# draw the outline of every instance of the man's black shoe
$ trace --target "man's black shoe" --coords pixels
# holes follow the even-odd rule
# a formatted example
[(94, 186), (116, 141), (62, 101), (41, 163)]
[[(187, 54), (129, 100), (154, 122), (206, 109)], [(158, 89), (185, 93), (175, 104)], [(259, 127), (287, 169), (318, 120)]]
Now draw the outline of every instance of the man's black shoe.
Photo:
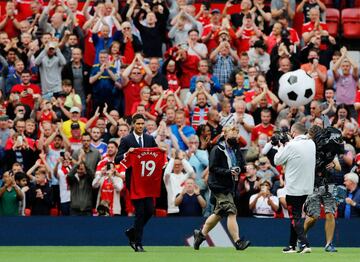
[(135, 233), (134, 228), (130, 228), (125, 231), (125, 235), (126, 235), (129, 241), (129, 246), (137, 252), (135, 242)]
[(141, 244), (137, 244), (136, 246), (135, 244), (135, 252), (146, 252)]
[(235, 242), (235, 246), (236, 250), (245, 250), (251, 243), (250, 241), (246, 240), (237, 240), (239, 241)]
[(206, 238), (201, 232), (200, 230), (194, 230), (194, 248), (195, 250), (199, 250), (199, 248), (201, 244)]

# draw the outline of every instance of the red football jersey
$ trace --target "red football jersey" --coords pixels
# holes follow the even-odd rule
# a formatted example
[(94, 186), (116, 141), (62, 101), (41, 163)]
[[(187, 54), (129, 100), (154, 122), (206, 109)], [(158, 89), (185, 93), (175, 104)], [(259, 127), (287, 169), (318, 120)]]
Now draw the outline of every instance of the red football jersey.
[(132, 167), (132, 172), (130, 188), (130, 199), (139, 199), (147, 197), (159, 197), (161, 192), (162, 170), (167, 162), (166, 154), (158, 148), (137, 148), (133, 151), (125, 154), (124, 159), (120, 162), (126, 169)]

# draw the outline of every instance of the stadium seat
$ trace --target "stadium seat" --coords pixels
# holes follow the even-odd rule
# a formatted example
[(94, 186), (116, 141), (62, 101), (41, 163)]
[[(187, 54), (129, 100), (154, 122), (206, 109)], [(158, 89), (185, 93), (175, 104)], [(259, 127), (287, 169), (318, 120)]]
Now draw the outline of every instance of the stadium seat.
[(51, 208), (50, 212), (50, 216), (59, 216), (59, 212), (57, 208)]
[(347, 39), (359, 39), (360, 37), (360, 8), (350, 8), (346, 9), (343, 9), (341, 13), (341, 18), (343, 29), (343, 37)]
[(155, 212), (155, 216), (158, 217), (166, 217), (167, 215), (167, 211), (163, 209), (156, 209)]
[(327, 8), (332, 7), (333, 7), (333, 0), (323, 0), (322, 2), (324, 3)]
[(340, 17), (340, 13), (338, 9), (331, 8), (327, 8), (326, 11), (326, 23), (328, 26), (328, 31), (331, 36), (336, 37), (339, 35), (339, 27)]
[(31, 209), (26, 208), (25, 211), (25, 216), (31, 216)]

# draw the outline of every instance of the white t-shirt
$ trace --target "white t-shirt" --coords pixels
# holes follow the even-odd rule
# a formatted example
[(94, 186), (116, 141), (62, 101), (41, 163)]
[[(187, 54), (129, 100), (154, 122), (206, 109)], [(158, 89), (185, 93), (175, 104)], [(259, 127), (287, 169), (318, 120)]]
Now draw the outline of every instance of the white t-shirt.
[[(279, 199), (283, 197), (284, 199), (286, 196), (286, 188), (284, 187), (285, 188), (281, 188), (277, 190), (277, 196)], [(289, 218), (289, 215), (288, 210), (283, 207), (282, 206), (282, 210), (283, 212), (284, 218)]]
[(70, 189), (67, 183), (66, 179), (67, 175), (65, 175), (62, 169), (61, 165), (59, 165), (58, 170), (58, 176), (60, 195), (60, 201), (61, 203), (65, 203), (70, 202)]
[[(271, 214), (272, 215), (274, 215), (275, 212), (273, 211), (271, 207), (267, 202), (268, 202), (268, 198), (264, 198), (262, 195), (261, 197), (259, 197), (256, 203), (255, 208), (251, 211), (254, 213), (254, 217), (261, 218), (272, 218)], [(279, 201), (278, 197), (274, 196), (270, 196), (270, 198), (274, 204), (279, 205)], [(256, 198), (258, 194), (255, 194), (250, 197), (249, 204), (251, 204)]]

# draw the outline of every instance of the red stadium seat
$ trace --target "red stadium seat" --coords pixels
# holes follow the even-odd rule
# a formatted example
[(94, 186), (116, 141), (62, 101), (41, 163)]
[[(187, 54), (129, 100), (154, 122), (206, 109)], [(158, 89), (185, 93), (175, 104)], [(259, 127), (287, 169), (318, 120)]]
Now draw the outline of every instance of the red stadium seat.
[(343, 37), (349, 39), (360, 39), (360, 8), (349, 8), (347, 9), (343, 9), (341, 13), (341, 17), (343, 29)]
[(339, 27), (340, 17), (340, 13), (338, 9), (331, 8), (327, 8), (326, 11), (326, 23), (328, 26), (328, 31), (331, 36), (336, 37), (338, 36)]
[(59, 212), (57, 208), (51, 208), (50, 212), (50, 216), (59, 216)]
[(155, 212), (155, 216), (158, 217), (166, 217), (167, 215), (167, 211), (163, 209), (156, 209)]
[(25, 216), (31, 216), (31, 209), (26, 208), (25, 211)]
[(325, 5), (327, 8), (332, 7), (333, 7), (333, 0), (322, 0), (322, 1)]

